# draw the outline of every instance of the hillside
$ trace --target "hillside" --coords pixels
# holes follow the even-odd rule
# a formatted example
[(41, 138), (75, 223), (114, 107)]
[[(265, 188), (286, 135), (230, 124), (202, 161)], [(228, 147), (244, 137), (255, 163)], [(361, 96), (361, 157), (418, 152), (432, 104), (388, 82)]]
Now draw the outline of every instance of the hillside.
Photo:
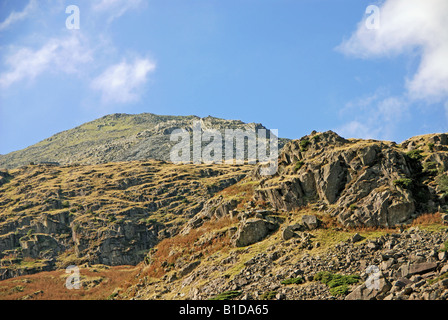
[(251, 168), (246, 166), (175, 165), (153, 160), (85, 166), (69, 166), (29, 165), (6, 172), (0, 171), (0, 229), (0, 271), (2, 279), (39, 271), (65, 267), (69, 265), (86, 263), (112, 265), (134, 265), (142, 261), (148, 250), (161, 240), (177, 233), (184, 223), (202, 209), (203, 203), (214, 194), (244, 178)]
[[(228, 120), (211, 117), (202, 118), (195, 116), (165, 116), (148, 113), (134, 115), (126, 114), (112, 114), (57, 134), (27, 148), (4, 155), (0, 155), (0, 168), (10, 169), (33, 163), (58, 163), (62, 165), (71, 164), (98, 164), (102, 163), (153, 159), (170, 161), (170, 151), (175, 142), (170, 142), (170, 134), (176, 129), (184, 129), (191, 133), (194, 122), (200, 122), (202, 129), (215, 129), (223, 133), (225, 129), (239, 129), (252, 132), (259, 129), (267, 129), (260, 124), (252, 123), (247, 124), (239, 120)], [(279, 138), (279, 149), (289, 139)]]
[[(448, 227), (448, 140), (446, 134), (434, 134), (410, 138), (402, 143), (344, 138), (331, 131), (316, 132), (285, 144), (279, 156), (278, 172), (272, 176), (259, 176), (258, 165), (175, 165), (160, 161), (136, 161), (89, 165), (29, 165), (15, 169), (0, 171), (0, 245), (3, 286), (0, 297), (7, 299), (43, 299), (53, 297), (48, 290), (36, 291), (39, 283), (53, 286), (64, 281), (64, 267), (73, 264), (80, 266), (85, 284), (79, 292), (58, 292), (58, 298), (173, 299), (448, 299)], [(372, 290), (365, 282), (374, 274), (379, 286)], [(16, 291), (17, 281), (23, 282), (21, 292)]]

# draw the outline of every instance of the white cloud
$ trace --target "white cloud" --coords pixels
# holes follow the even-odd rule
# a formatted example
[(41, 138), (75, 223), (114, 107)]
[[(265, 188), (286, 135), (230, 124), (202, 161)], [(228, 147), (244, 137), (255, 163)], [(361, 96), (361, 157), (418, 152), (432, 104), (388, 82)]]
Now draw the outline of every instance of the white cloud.
[(335, 130), (345, 137), (349, 137), (371, 139), (383, 139), (388, 140), (392, 138), (396, 133), (397, 128), (399, 127), (400, 121), (405, 120), (409, 117), (409, 102), (401, 97), (387, 96), (387, 92), (383, 90), (377, 90), (376, 94), (347, 103), (346, 107), (342, 109), (340, 115), (345, 116), (348, 114), (356, 119), (348, 122)]
[(125, 103), (138, 101), (144, 85), (146, 85), (148, 73), (153, 72), (156, 66), (155, 63), (147, 59), (136, 58), (131, 64), (124, 61), (118, 64), (110, 66), (100, 75), (91, 82), (91, 88), (100, 91), (102, 95), (102, 101), (105, 103)]
[(0, 31), (2, 31), (6, 29), (16, 22), (20, 21), (24, 19), (36, 8), (37, 4), (36, 0), (30, 0), (29, 2), (23, 10), (19, 12), (15, 12), (15, 11), (11, 12), (9, 16), (2, 22), (0, 24)]
[(337, 133), (344, 137), (349, 138), (357, 138), (370, 139), (374, 139), (378, 137), (378, 129), (374, 129), (359, 121), (355, 120), (353, 120), (336, 129)]
[(142, 0), (100, 0), (93, 4), (92, 7), (93, 10), (99, 12), (106, 12), (110, 14), (108, 22), (110, 22), (116, 18), (118, 18), (123, 15), (126, 11), (138, 8), (143, 3)]
[(369, 58), (379, 56), (386, 56), (409, 53), (415, 49), (422, 57), (417, 71), (410, 79), (406, 79), (407, 92), (412, 99), (424, 99), (431, 102), (442, 101), (448, 97), (448, 28), (447, 24), (448, 10), (448, 0), (386, 0), (380, 8), (380, 29), (366, 29), (364, 18), (358, 25), (357, 29), (348, 40), (345, 41), (337, 48), (346, 54), (364, 58)]
[(77, 33), (65, 38), (56, 38), (50, 39), (41, 47), (37, 49), (33, 49), (25, 47), (13, 48), (12, 53), (5, 58), (5, 64), (9, 66), (9, 70), (0, 74), (0, 87), (8, 87), (16, 82), (27, 79), (32, 80), (45, 71), (58, 72), (73, 74), (78, 73), (80, 65), (93, 61), (91, 49), (84, 43), (84, 39)]

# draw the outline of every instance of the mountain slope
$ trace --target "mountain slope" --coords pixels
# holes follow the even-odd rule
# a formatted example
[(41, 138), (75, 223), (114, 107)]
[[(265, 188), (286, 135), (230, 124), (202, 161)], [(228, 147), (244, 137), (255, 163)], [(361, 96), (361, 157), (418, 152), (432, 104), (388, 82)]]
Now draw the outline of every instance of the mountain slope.
[(189, 219), (202, 209), (203, 204), (215, 193), (237, 182), (248, 174), (253, 166), (209, 165), (178, 165), (152, 160), (82, 166), (68, 166), (30, 165), (0, 173), (0, 258), (0, 279), (87, 262), (95, 264), (118, 265), (134, 265), (142, 261), (148, 250), (161, 240), (177, 233)]
[[(247, 124), (238, 120), (226, 120), (212, 117), (200, 118), (196, 116), (165, 116), (148, 113), (134, 115), (124, 114), (114, 114), (105, 116), (72, 129), (59, 133), (25, 149), (17, 151), (4, 155), (0, 155), (0, 168), (12, 168), (33, 163), (53, 162), (61, 164), (94, 164), (114, 162), (153, 159), (169, 161), (171, 148), (175, 143), (170, 141), (170, 133), (176, 129), (184, 129), (191, 132), (194, 121), (200, 121), (203, 129), (216, 129), (222, 132), (226, 129), (240, 129), (250, 131), (265, 129), (261, 124), (251, 123)], [(279, 138), (279, 148), (288, 140)]]
[[(212, 298), (267, 299), (444, 299), (448, 298), (448, 228), (448, 141), (446, 133), (413, 137), (400, 144), (378, 140), (345, 139), (331, 131), (314, 133), (286, 143), (279, 156), (277, 173), (272, 176), (259, 176), (259, 165), (175, 165), (160, 161), (135, 161), (90, 165), (29, 165), (10, 170), (0, 170), (0, 273), (3, 278), (18, 277), (28, 289), (21, 297), (15, 289), (17, 281), (5, 281), (4, 296), (38, 299), (48, 297), (48, 293), (36, 294), (26, 275), (73, 265), (81, 266), (81, 274), (91, 275), (91, 268), (108, 270), (106, 266), (90, 266), (97, 263), (107, 265), (132, 264), (137, 275), (130, 278), (127, 284), (114, 289), (109, 286), (85, 284), (86, 297), (105, 288), (102, 297), (150, 299), (207, 299)], [(365, 282), (370, 275), (367, 268), (375, 265), (380, 271), (380, 291), (366, 291)], [(116, 268), (101, 274), (101, 278), (117, 283)], [(53, 274), (43, 273), (41, 280), (48, 278)], [(334, 277), (337, 281), (330, 284), (328, 277)]]

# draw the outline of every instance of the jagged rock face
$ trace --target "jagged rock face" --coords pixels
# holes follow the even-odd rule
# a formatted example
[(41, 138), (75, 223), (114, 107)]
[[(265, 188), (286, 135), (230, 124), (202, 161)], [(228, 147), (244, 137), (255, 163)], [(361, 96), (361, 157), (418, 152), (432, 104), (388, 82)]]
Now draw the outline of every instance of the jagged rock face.
[[(329, 213), (337, 217), (342, 224), (348, 226), (393, 226), (408, 222), (414, 217), (419, 204), (414, 193), (429, 194), (429, 189), (418, 181), (421, 173), (421, 166), (405, 154), (411, 142), (404, 143), (406, 150), (392, 142), (383, 142), (371, 140), (347, 140), (330, 131), (318, 134), (314, 133), (299, 140), (292, 141), (285, 146), (279, 158), (279, 170), (276, 176), (264, 180), (255, 174), (255, 178), (261, 179), (261, 187), (255, 192), (255, 200), (269, 201), (276, 209), (291, 210), (317, 200), (327, 206)], [(447, 156), (445, 150), (446, 137), (442, 134), (439, 138), (432, 139), (438, 144), (431, 149), (443, 150), (429, 155), (431, 161), (437, 162), (442, 168), (446, 168)]]

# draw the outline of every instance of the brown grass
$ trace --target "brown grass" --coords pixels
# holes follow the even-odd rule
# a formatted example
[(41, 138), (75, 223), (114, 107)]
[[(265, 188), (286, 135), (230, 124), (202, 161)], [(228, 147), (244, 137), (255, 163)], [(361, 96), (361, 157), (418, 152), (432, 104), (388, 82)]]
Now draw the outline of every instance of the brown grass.
[(131, 266), (116, 266), (108, 269), (96, 268), (80, 268), (81, 281), (85, 280), (102, 278), (102, 280), (98, 285), (88, 288), (83, 286), (79, 289), (74, 289), (70, 290), (66, 288), (65, 283), (66, 277), (70, 274), (66, 274), (64, 270), (37, 273), (37, 274), (22, 276), (0, 281), (0, 300), (18, 300), (22, 299), (37, 300), (102, 300), (106, 299), (118, 288), (125, 289), (130, 286), (138, 271), (138, 268)]
[(225, 198), (235, 198), (239, 201), (237, 208), (242, 209), (245, 203), (253, 199), (254, 194), (254, 190), (258, 183), (252, 182), (241, 182), (236, 184), (235, 184), (226, 188), (218, 193), (218, 195), (222, 195)]
[[(230, 217), (224, 217), (220, 219), (214, 219), (205, 223), (200, 227), (196, 229), (192, 229), (187, 235), (177, 235), (171, 238), (163, 239), (154, 249), (157, 251), (152, 255), (150, 265), (142, 273), (150, 277), (161, 278), (167, 271), (166, 266), (173, 266), (178, 258), (190, 256), (194, 254), (202, 254), (207, 256), (221, 250), (227, 250), (230, 246), (230, 238), (227, 232), (219, 232), (219, 230), (227, 227), (235, 223), (235, 219), (230, 219)], [(201, 240), (203, 236), (207, 239), (207, 235), (211, 235), (207, 241)], [(211, 234), (215, 231), (215, 234)]]
[(438, 212), (436, 213), (431, 213), (423, 214), (419, 216), (412, 222), (412, 226), (425, 225), (442, 224), (443, 222), (441, 216), (442, 215)]

